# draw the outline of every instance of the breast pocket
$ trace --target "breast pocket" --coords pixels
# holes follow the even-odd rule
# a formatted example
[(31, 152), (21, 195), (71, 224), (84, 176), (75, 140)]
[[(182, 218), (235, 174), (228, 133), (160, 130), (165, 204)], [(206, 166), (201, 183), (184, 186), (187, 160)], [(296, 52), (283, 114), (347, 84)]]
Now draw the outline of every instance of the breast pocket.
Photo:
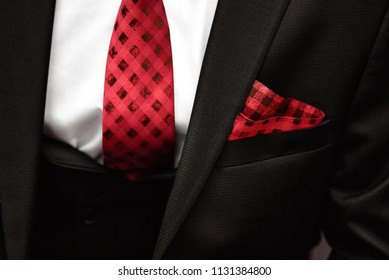
[(304, 129), (285, 132), (259, 135), (252, 137), (226, 142), (220, 155), (216, 165), (218, 167), (227, 167), (251, 163), (255, 162), (293, 154), (317, 149), (326, 146), (329, 141), (330, 120), (327, 120), (315, 127)]

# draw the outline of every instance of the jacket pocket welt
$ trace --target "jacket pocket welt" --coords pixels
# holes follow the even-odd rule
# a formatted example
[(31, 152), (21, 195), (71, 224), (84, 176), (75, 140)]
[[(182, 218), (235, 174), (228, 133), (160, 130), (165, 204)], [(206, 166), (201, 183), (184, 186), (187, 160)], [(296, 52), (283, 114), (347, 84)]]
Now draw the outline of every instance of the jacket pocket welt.
[(329, 141), (329, 136), (330, 120), (326, 120), (326, 121), (317, 126), (317, 127), (278, 133), (259, 135), (249, 138), (226, 142), (220, 155), (216, 165), (218, 167), (226, 167), (251, 163), (253, 162), (275, 158), (316, 149), (327, 145)]

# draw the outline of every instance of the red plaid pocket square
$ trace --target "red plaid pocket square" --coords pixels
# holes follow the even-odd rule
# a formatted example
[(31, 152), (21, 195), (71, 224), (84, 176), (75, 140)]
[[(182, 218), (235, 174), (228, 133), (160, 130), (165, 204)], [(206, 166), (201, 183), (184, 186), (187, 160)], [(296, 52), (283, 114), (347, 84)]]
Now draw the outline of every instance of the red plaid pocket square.
[(295, 99), (288, 98), (284, 98), (278, 95), (258, 81), (255, 81), (249, 96), (246, 101), (241, 112), (236, 117), (231, 134), (229, 135), (228, 140), (234, 140), (252, 137), (262, 134), (267, 134), (311, 128), (317, 126), (323, 121), (325, 114), (320, 110), (312, 106)]

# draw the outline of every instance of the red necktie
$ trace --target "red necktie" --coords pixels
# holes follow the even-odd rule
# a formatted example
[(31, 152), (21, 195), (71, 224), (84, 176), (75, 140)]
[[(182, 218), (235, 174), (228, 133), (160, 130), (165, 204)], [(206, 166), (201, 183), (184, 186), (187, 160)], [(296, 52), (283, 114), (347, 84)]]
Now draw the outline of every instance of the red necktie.
[(104, 162), (105, 166), (122, 171), (131, 179), (137, 178), (147, 170), (158, 167), (172, 165), (173, 161), (175, 141), (174, 108), (172, 57), (168, 24), (162, 0), (123, 0), (119, 9), (110, 45), (107, 64), (104, 97), (103, 122), (103, 140)]

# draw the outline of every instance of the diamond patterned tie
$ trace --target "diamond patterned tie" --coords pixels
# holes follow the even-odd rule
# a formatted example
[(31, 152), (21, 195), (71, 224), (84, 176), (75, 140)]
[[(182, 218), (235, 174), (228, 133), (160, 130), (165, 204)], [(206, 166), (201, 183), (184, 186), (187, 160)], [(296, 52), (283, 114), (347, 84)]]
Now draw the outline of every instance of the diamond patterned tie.
[(172, 56), (168, 24), (162, 0), (123, 0), (119, 9), (110, 44), (107, 63), (104, 96), (103, 123), (103, 142), (104, 162), (105, 166), (122, 171), (130, 179), (136, 179), (149, 169), (173, 164), (175, 140), (173, 83)]

